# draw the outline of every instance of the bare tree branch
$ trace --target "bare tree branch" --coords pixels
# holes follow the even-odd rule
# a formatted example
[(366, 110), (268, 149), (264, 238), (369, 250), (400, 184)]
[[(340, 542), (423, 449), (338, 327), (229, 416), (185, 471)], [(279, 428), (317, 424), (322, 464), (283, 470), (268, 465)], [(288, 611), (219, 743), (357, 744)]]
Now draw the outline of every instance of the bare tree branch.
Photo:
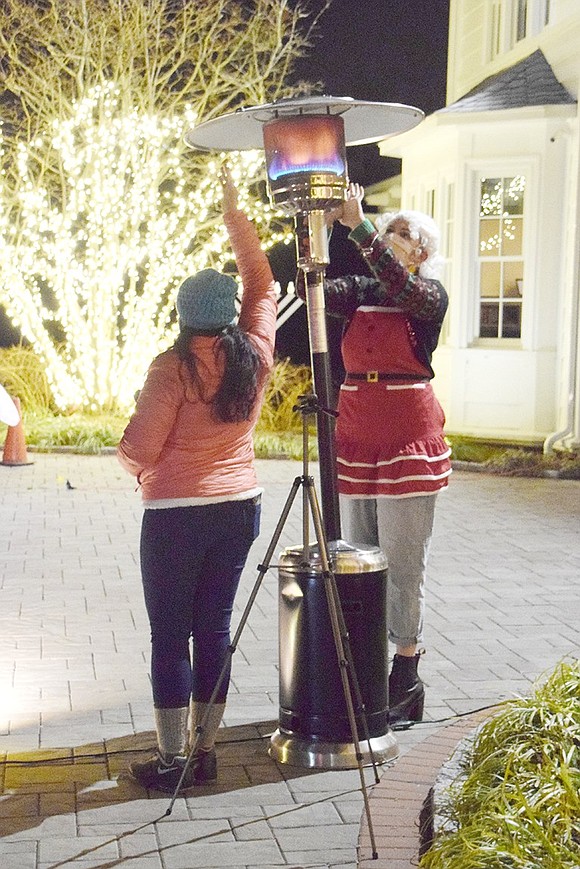
[[(304, 91), (304, 85), (289, 85), (296, 59), (309, 49), (317, 19), (294, 0), (42, 0), (0, 0), (0, 163), (0, 301), (23, 335), (45, 359), (56, 400), (61, 406), (84, 405), (98, 407), (128, 404), (152, 356), (173, 340), (173, 294), (186, 274), (208, 265), (223, 265), (231, 256), (216, 203), (219, 160), (187, 149), (182, 139), (187, 127), (245, 105), (255, 105)], [(287, 225), (257, 193), (263, 165), (261, 154), (241, 154), (233, 159), (244, 206), (258, 218), (267, 244), (290, 235)]]

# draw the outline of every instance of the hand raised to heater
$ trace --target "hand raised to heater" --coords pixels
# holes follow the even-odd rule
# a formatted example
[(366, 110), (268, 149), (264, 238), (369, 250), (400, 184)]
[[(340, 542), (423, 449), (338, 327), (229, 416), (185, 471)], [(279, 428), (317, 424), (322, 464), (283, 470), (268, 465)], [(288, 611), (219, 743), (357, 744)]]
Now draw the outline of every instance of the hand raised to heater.
[(362, 201), (364, 197), (364, 188), (359, 183), (351, 182), (347, 190), (347, 197), (345, 201), (338, 206), (326, 212), (326, 219), (327, 225), (331, 225), (336, 220), (351, 229), (353, 229), (365, 220), (365, 216), (362, 207)]
[(222, 185), (222, 209), (224, 213), (237, 209), (238, 205), (238, 190), (232, 178), (230, 168), (228, 164), (224, 163), (220, 170), (220, 181)]

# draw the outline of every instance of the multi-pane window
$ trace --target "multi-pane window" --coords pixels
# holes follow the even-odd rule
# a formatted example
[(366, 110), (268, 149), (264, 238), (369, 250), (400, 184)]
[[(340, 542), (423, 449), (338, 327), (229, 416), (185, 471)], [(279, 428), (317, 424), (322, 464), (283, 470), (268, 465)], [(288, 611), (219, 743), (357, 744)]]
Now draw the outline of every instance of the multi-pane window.
[(500, 54), (501, 50), (502, 22), (502, 5), (500, 0), (493, 0), (491, 7), (490, 45), (490, 59), (492, 60)]
[(519, 42), (528, 37), (534, 36), (541, 32), (550, 22), (550, 0), (488, 0), (488, 29), (489, 37), (488, 60), (492, 61), (505, 52), (511, 49)]
[(550, 0), (543, 0), (543, 24), (548, 26), (550, 19)]
[(517, 0), (517, 2), (515, 36), (516, 41), (519, 41), (525, 38), (527, 31), (527, 24), (528, 4), (527, 0)]
[[(451, 307), (451, 289), (449, 284), (451, 260), (452, 255), (454, 238), (455, 202), (455, 186), (453, 182), (446, 184), (441, 199), (444, 205), (444, 213), (442, 217), (441, 229), (442, 241), (441, 253), (444, 257), (445, 263), (442, 281), (450, 297), (449, 301)], [(450, 315), (449, 310), (443, 322), (440, 338), (440, 344), (443, 345), (447, 343), (450, 330)]]
[(521, 338), (524, 259), (523, 249), (525, 176), (516, 175), (508, 177), (483, 177), (480, 181), (479, 252), (480, 323), (479, 338)]
[(425, 212), (434, 219), (435, 213), (435, 188), (431, 188), (426, 191), (426, 203)]
[(446, 193), (446, 209), (444, 221), (444, 230), (443, 234), (445, 247), (444, 248), (444, 256), (447, 261), (451, 258), (453, 247), (453, 237), (455, 214), (455, 187), (454, 183), (448, 183)]

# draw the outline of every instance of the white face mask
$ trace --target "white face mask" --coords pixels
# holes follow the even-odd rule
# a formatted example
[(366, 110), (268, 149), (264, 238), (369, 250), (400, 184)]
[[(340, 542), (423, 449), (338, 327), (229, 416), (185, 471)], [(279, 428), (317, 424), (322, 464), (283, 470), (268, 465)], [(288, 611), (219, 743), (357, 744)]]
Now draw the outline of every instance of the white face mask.
[(395, 233), (389, 232), (385, 234), (389, 244), (392, 249), (395, 256), (402, 265), (410, 271), (416, 271), (420, 264), (421, 260), (420, 256), (421, 252), (421, 248), (413, 241), (402, 237)]

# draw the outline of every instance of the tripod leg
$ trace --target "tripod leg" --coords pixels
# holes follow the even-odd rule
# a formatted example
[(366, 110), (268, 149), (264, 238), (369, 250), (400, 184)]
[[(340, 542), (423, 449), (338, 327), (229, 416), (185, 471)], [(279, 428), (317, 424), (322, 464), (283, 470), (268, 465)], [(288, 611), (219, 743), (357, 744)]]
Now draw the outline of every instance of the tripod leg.
[(334, 574), (330, 571), (330, 582), (328, 587), (334, 599), (334, 603), (340, 634), (344, 648), (345, 657), (348, 664), (348, 671), (353, 694), (356, 702), (356, 708), (359, 712), (360, 722), (363, 733), (363, 739), (368, 745), (369, 755), (376, 783), (380, 781), (376, 760), (371, 742), (366, 711), (366, 706), (361, 692), (352, 652), (348, 630), (346, 625)]
[(271, 560), (297, 493), (305, 478), (299, 476), (295, 478), (270, 542), (263, 562), (258, 565), (258, 574), (234, 635), (227, 651), (227, 656), (219, 675), (211, 696), (207, 704), (207, 708), (202, 719), (195, 729), (196, 736), (190, 749), (187, 759), (165, 815), (170, 815), (192, 761), (199, 739), (205, 728), (228, 669), (262, 582), (264, 576), (270, 567)]
[[(380, 781), (376, 760), (371, 742), (366, 711), (366, 706), (362, 695), (354, 662), (348, 629), (346, 625), (335, 577), (332, 571), (330, 571), (330, 581), (327, 588), (334, 600), (334, 607), (336, 614), (340, 636), (343, 644), (345, 656), (348, 666), (348, 673), (363, 733), (363, 739), (368, 745), (368, 749), (376, 784)], [(328, 561), (330, 555), (327, 553)]]
[[(318, 544), (332, 630), (338, 661), (343, 690), (359, 774), (372, 851), (373, 860), (377, 858), (375, 839), (362, 763), (362, 758), (349, 678), (357, 685), (357, 692), (360, 697), (356, 675), (352, 662), (347, 659), (341, 633), (340, 623), (344, 624), (344, 618), (337, 590), (335, 577), (331, 570), (328, 546), (322, 523), (322, 519), (316, 494), (313, 477), (309, 477), (305, 482), (308, 490), (310, 506)], [(378, 782), (376, 765), (373, 757), (373, 767)], [(369, 739), (369, 749), (373, 755)], [(366, 719), (363, 709), (367, 734)]]

